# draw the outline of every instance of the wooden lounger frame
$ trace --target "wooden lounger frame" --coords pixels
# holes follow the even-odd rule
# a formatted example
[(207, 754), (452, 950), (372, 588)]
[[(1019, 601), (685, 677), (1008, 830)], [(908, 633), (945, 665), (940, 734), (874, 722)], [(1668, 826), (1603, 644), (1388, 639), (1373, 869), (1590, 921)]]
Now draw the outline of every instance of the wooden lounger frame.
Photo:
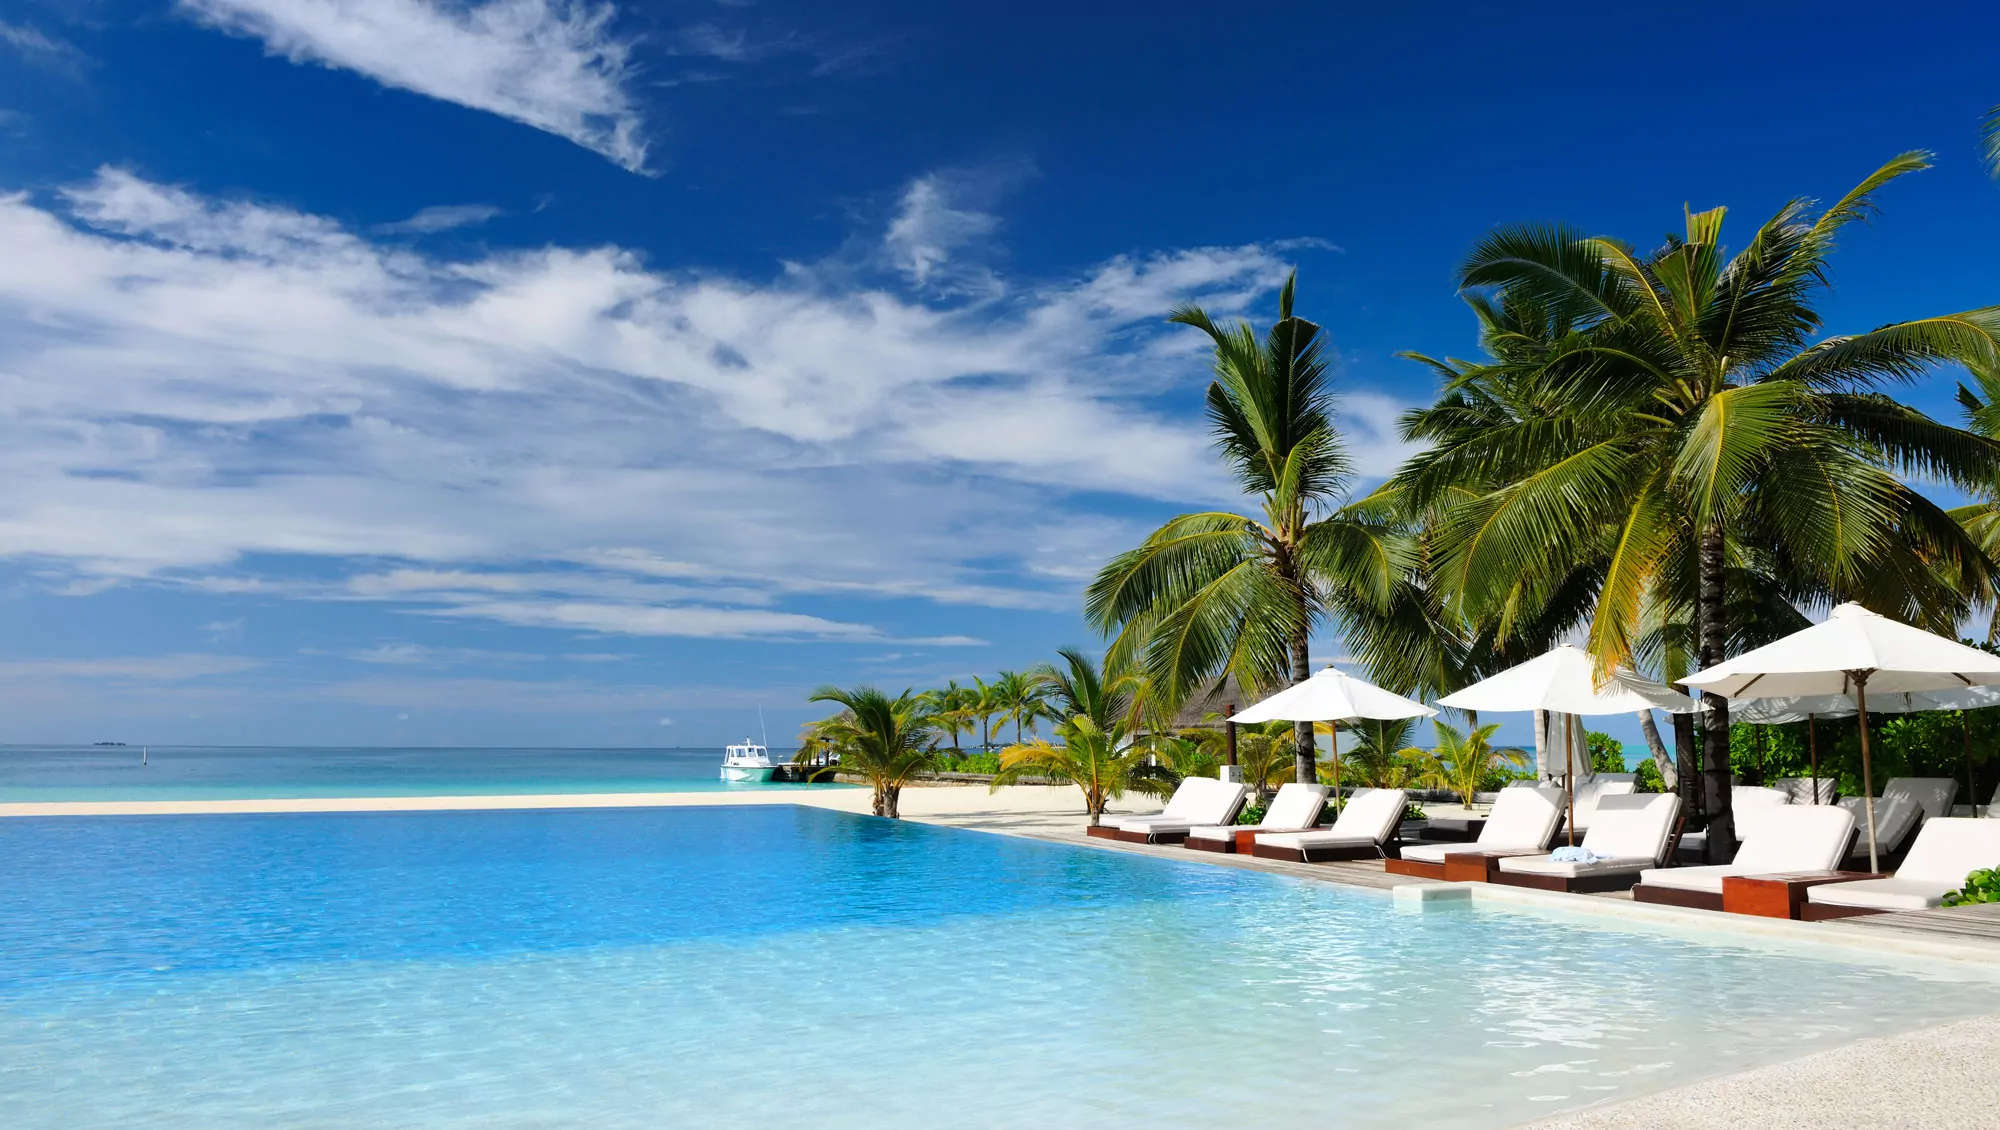
[(1671, 887), (1650, 885), (1642, 882), (1630, 887), (1634, 901), (1722, 912), (1722, 895), (1718, 892), (1698, 891)]
[(1135, 832), (1119, 829), (1106, 825), (1087, 827), (1087, 835), (1092, 838), (1104, 838), (1123, 842), (1141, 844), (1166, 844), (1181, 843), (1187, 838), (1185, 832)]
[(1512, 872), (1496, 868), (1489, 881), (1504, 885), (1567, 893), (1597, 893), (1630, 890), (1638, 881), (1639, 871), (1634, 871), (1621, 874), (1576, 877)]

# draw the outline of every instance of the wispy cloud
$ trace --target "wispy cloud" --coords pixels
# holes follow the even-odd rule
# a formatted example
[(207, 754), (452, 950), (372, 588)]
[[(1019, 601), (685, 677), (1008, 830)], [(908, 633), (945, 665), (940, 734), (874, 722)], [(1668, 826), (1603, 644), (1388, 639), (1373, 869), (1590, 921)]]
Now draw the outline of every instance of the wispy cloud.
[(0, 44), (32, 64), (74, 76), (80, 75), (90, 60), (82, 51), (66, 40), (48, 34), (33, 26), (0, 21)]
[(181, 9), (217, 30), (260, 40), (270, 52), (293, 61), (356, 72), (384, 85), (493, 113), (568, 139), (633, 171), (644, 171), (646, 151), (641, 113), (630, 93), (630, 42), (613, 33), (614, 7), (585, 0), (491, 0), (471, 5), (440, 0), (180, 0)]
[(483, 224), (503, 214), (504, 210), (497, 206), (488, 204), (465, 204), (426, 207), (404, 220), (377, 225), (373, 230), (387, 234), (431, 234), (457, 228)]
[[(981, 296), (945, 296), (893, 270), (797, 263), (771, 283), (652, 268), (621, 248), (544, 248), (447, 259), (279, 206), (208, 198), (108, 168), (48, 206), (25, 195), (0, 196), (0, 360), (12, 410), (0, 418), (0, 556), (37, 559), (86, 588), (150, 576), (222, 593), (397, 602), (415, 611), (588, 633), (888, 643), (913, 633), (800, 604), (820, 597), (1072, 609), (1079, 578), (1138, 531), (1102, 495), (1208, 503), (1230, 500), (1193, 409), (1205, 366), (1158, 319), (1181, 300), (1238, 311), (1283, 279), (1285, 252), (1269, 246), (1198, 248), (1116, 258), (1068, 279), (1013, 281)], [(246, 572), (249, 558), (343, 563), (285, 575)], [(1388, 427), (1395, 404), (1354, 399), (1351, 416)], [(1167, 392), (1187, 410), (1161, 410)]]
[(124, 679), (154, 682), (179, 682), (247, 671), (260, 666), (260, 661), (252, 658), (202, 654), (178, 653), (156, 656), (0, 661), (0, 679), (62, 677), (95, 680)]

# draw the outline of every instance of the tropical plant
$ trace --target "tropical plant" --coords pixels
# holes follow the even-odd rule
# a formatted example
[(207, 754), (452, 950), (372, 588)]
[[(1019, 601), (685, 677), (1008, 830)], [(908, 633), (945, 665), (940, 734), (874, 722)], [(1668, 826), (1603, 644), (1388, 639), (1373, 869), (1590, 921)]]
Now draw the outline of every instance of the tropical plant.
[(900, 791), (909, 781), (937, 768), (936, 734), (924, 701), (907, 689), (893, 699), (872, 686), (844, 689), (823, 685), (808, 700), (837, 703), (844, 711), (815, 725), (812, 736), (830, 745), (839, 758), (840, 771), (866, 777), (873, 789), (873, 811), (876, 816), (898, 819)]
[[(1344, 785), (1357, 785), (1375, 788), (1402, 788), (1410, 784), (1416, 772), (1415, 764), (1405, 752), (1413, 745), (1417, 719), (1361, 720), (1341, 724), (1341, 728), (1356, 739), (1351, 749), (1341, 757)], [(1333, 782), (1329, 772), (1322, 777), (1328, 784)], [(1338, 739), (1334, 736), (1333, 747), (1338, 750)]]
[(1500, 723), (1491, 723), (1462, 731), (1441, 720), (1433, 720), (1438, 743), (1433, 749), (1408, 751), (1420, 760), (1419, 783), (1456, 792), (1465, 806), (1472, 807), (1477, 793), (1497, 771), (1503, 773), (1519, 770), (1525, 759), (1522, 751), (1509, 748), (1495, 748), (1491, 743), (1492, 736), (1500, 727)]
[(1268, 805), (1273, 789), (1293, 775), (1295, 769), (1291, 722), (1276, 721), (1262, 724), (1247, 724), (1238, 726), (1237, 761), (1241, 780), (1255, 790), (1255, 803), (1260, 806)]
[(1000, 771), (990, 785), (994, 790), (1030, 774), (1074, 782), (1083, 792), (1091, 826), (1097, 826), (1108, 804), (1128, 791), (1163, 792), (1162, 778), (1151, 772), (1149, 748), (1135, 740), (1139, 678), (1118, 669), (1103, 670), (1082, 652), (1068, 647), (1059, 651), (1063, 666), (1045, 665), (1035, 671), (1056, 705), (1055, 735), (1061, 742), (1037, 739), (1009, 746), (1000, 752)]
[[(1939, 422), (1879, 391), (1946, 361), (1991, 366), (2000, 360), (2000, 308), (1984, 308), (1812, 341), (1836, 232), (1871, 211), (1875, 190), (1928, 164), (1919, 153), (1895, 158), (1817, 216), (1806, 199), (1788, 203), (1732, 257), (1720, 246), (1724, 209), (1686, 214), (1685, 231), (1651, 253), (1561, 227), (1504, 227), (1482, 241), (1459, 271), (1473, 304), (1541, 327), (1515, 355), (1495, 355), (1513, 386), (1535, 393), (1535, 402), (1490, 426), (1466, 426), (1479, 407), (1462, 367), (1437, 408), (1405, 429), (1410, 439), (1434, 443), (1400, 471), (1395, 486), (1415, 507), (1449, 506), (1436, 531), (1435, 568), (1443, 586), (1474, 622), (1500, 614), (1518, 593), (1551, 594), (1579, 580), (1590, 648), (1601, 672), (1633, 663), (1649, 619), (1686, 622), (1699, 663), (1713, 666), (1728, 655), (1741, 609), (1799, 600), (1854, 599), (1900, 618), (1946, 629), (1990, 583), (1988, 559), (1947, 513), (1896, 477), (1910, 471), (1972, 490), (2000, 479), (2000, 444)], [(1704, 800), (1718, 848), (1730, 839), (1726, 699), (1705, 697)]]
[[(1223, 327), (1197, 306), (1177, 308), (1168, 320), (1201, 330), (1213, 342), (1213, 379), (1206, 392), (1207, 415), (1219, 453), (1245, 494), (1260, 500), (1261, 519), (1222, 510), (1180, 515), (1153, 532), (1140, 547), (1114, 557), (1086, 590), (1085, 614), (1094, 627), (1112, 638), (1111, 658), (1145, 668), (1159, 710), (1175, 709), (1201, 682), (1229, 672), (1253, 692), (1295, 683), (1310, 676), (1308, 641), (1316, 625), (1349, 604), (1385, 606), (1404, 567), (1402, 540), (1369, 512), (1340, 509), (1352, 479), (1352, 465), (1334, 422), (1333, 397), (1319, 326), (1294, 315), (1295, 274), (1279, 293), (1279, 318), (1261, 340), (1247, 322)], [(1311, 723), (1299, 723), (1293, 731), (1296, 780), (1313, 781), (1316, 760)]]
[(961, 755), (960, 735), (973, 730), (979, 699), (979, 692), (972, 688), (963, 687), (955, 680), (951, 680), (943, 687), (924, 692), (922, 697), (933, 727), (949, 736), (954, 756)]
[(1982, 123), (1982, 153), (1989, 170), (1995, 178), (2000, 178), (2000, 106), (1996, 106), (1989, 110)]
[(1988, 903), (2000, 903), (2000, 867), (1972, 871), (1967, 877), (1962, 887), (1944, 895), (1941, 906), (1948, 907)]
[(1034, 676), (1015, 671), (1002, 671), (989, 687), (999, 721), (1003, 725), (1011, 721), (1015, 726), (1014, 744), (1021, 744), (1024, 727), (1032, 732), (1035, 721), (1046, 716), (1047, 705), (1044, 696), (1044, 687)]

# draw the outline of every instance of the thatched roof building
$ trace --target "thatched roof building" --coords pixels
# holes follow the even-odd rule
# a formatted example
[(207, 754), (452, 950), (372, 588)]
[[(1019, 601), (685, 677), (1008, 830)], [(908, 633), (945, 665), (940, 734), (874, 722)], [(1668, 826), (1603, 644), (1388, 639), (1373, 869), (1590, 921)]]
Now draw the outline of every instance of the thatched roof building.
[(1174, 717), (1172, 725), (1175, 730), (1198, 728), (1219, 729), (1231, 705), (1239, 711), (1258, 701), (1259, 697), (1245, 690), (1232, 673), (1211, 682), (1191, 695)]

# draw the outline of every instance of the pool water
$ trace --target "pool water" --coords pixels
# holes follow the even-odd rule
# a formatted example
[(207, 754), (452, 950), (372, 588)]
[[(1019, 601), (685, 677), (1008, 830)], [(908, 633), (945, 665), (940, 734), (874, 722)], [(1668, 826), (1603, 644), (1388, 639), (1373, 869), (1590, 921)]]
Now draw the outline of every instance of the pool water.
[[(719, 780), (722, 748), (630, 749), (555, 749), (442, 747), (256, 747), (0, 746), (0, 802), (469, 795), (674, 791), (695, 792), (849, 786), (736, 783)], [(786, 760), (791, 751), (776, 751), (773, 759)]]
[(2000, 986), (1909, 966), (1863, 965), (1469, 908), (1412, 915), (1382, 896), (1276, 876), (782, 806), (665, 809), (0, 820), (8, 889), (0, 902), (0, 1126), (1019, 1126), (1033, 1124), (1494, 1127), (1942, 1019), (2000, 1010)]

